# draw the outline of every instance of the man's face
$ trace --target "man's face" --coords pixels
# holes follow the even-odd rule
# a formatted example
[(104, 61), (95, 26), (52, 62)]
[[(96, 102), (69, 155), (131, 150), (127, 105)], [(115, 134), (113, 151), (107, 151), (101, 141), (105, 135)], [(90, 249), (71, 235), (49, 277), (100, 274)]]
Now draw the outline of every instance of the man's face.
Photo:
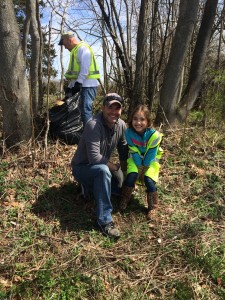
[(111, 128), (117, 121), (120, 118), (122, 110), (121, 105), (117, 103), (113, 103), (113, 104), (109, 106), (105, 105), (102, 106), (102, 109), (103, 115), (106, 121), (107, 125)]
[(65, 48), (66, 49), (70, 51), (72, 50), (74, 46), (73, 46), (71, 42), (71, 38), (66, 38), (64, 39), (63, 40), (63, 45)]

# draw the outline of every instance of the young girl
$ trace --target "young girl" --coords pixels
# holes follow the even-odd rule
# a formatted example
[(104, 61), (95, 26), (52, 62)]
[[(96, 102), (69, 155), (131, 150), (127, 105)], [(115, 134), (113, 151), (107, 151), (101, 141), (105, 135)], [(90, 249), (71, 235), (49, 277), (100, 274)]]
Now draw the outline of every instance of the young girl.
[(132, 192), (136, 181), (140, 181), (145, 184), (147, 191), (147, 200), (148, 206), (147, 219), (153, 219), (156, 215), (158, 204), (158, 193), (155, 184), (158, 180), (159, 172), (159, 159), (161, 158), (163, 151), (160, 145), (162, 138), (162, 134), (151, 127), (152, 125), (150, 111), (146, 105), (138, 105), (131, 114), (125, 134), (129, 149), (129, 157), (127, 161), (127, 175), (122, 190), (122, 197), (120, 205), (120, 210), (125, 210), (130, 201)]

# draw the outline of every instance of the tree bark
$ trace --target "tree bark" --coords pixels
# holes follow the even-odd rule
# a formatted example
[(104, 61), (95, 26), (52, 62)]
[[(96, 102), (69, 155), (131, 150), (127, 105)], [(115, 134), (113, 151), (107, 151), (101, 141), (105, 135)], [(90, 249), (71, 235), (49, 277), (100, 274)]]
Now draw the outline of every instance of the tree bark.
[[(122, 47), (120, 44), (119, 39), (116, 32), (114, 31), (113, 26), (112, 24), (114, 20), (113, 19), (111, 23), (109, 10), (110, 8), (108, 1), (104, 2), (103, 0), (97, 0), (100, 9), (108, 31), (114, 43), (118, 58), (121, 64), (123, 71), (125, 85), (126, 93), (129, 98), (131, 98), (133, 82), (132, 77), (132, 69), (127, 57), (127, 53), (124, 49), (125, 45), (123, 41), (122, 43)], [(108, 14), (106, 9), (104, 5), (106, 5), (108, 9)], [(115, 6), (113, 9), (114, 13), (116, 12)], [(113, 1), (110, 1), (110, 5), (112, 5)], [(123, 40), (123, 35), (119, 37)], [(121, 28), (120, 27), (120, 32), (122, 32)], [(118, 18), (116, 22), (119, 22)]]
[(181, 0), (179, 10), (179, 16), (176, 30), (172, 45), (168, 63), (165, 70), (164, 80), (161, 91), (160, 98), (160, 104), (157, 113), (156, 119), (157, 123), (165, 121), (171, 123), (175, 121), (176, 112), (177, 96), (178, 91), (185, 59), (191, 38), (195, 23), (197, 19), (197, 15), (199, 4), (199, 0)]
[(3, 112), (3, 135), (7, 146), (13, 146), (23, 141), (28, 141), (31, 136), (31, 120), (30, 109), (29, 88), (26, 73), (26, 68), (20, 38), (20, 34), (18, 25), (16, 19), (12, 0), (1, 0), (0, 5), (0, 37), (1, 41), (0, 54), (0, 102)]
[(202, 81), (203, 71), (204, 73), (205, 61), (208, 47), (210, 39), (218, 2), (218, 0), (207, 0), (205, 7), (204, 12), (195, 47), (193, 55), (188, 83), (180, 103), (178, 111), (178, 117), (181, 122), (185, 120), (189, 112), (192, 108), (196, 100), (200, 90)]
[(146, 97), (147, 99), (146, 93), (147, 71), (147, 64), (146, 66), (147, 58), (147, 46), (146, 48), (147, 43), (149, 23), (150, 14), (151, 0), (142, 0), (140, 10), (139, 16), (139, 20), (137, 36), (137, 41), (136, 64), (136, 68), (135, 75), (133, 92), (133, 96), (130, 107), (129, 111), (131, 112), (136, 105), (142, 103), (146, 103)]
[(27, 15), (29, 19), (30, 17), (30, 24), (31, 46), (31, 58), (30, 71), (31, 89), (32, 103), (32, 107), (33, 115), (36, 116), (38, 111), (39, 91), (39, 70), (40, 48), (40, 38), (38, 30), (38, 26), (36, 16), (36, 1), (31, 0), (27, 0), (26, 3), (27, 9)]
[(43, 91), (43, 72), (42, 65), (44, 45), (43, 40), (43, 36), (41, 24), (40, 13), (40, 9), (38, 4), (40, 0), (36, 0), (36, 15), (38, 31), (40, 39), (39, 61), (38, 68), (38, 93), (39, 91), (38, 100), (38, 111), (41, 112), (43, 108), (43, 103), (44, 101), (43, 96), (44, 98)]

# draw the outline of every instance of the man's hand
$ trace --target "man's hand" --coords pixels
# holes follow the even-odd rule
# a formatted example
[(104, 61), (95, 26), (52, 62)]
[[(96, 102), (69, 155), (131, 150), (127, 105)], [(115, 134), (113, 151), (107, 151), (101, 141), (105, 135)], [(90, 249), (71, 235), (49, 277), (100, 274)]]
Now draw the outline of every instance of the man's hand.
[(120, 189), (121, 188), (124, 180), (124, 175), (120, 167), (116, 170), (112, 171), (111, 170), (112, 176), (116, 179), (117, 183), (117, 185)]
[(71, 88), (67, 87), (66, 87), (64, 91), (65, 91), (65, 99), (66, 99), (72, 96), (72, 92)]
[(108, 168), (109, 166), (110, 171), (119, 171), (117, 170), (121, 167), (120, 166), (119, 164), (116, 164), (109, 162), (107, 164)]
[(72, 95), (74, 95), (79, 92), (80, 92), (82, 88), (82, 84), (76, 81), (74, 85), (71, 89)]

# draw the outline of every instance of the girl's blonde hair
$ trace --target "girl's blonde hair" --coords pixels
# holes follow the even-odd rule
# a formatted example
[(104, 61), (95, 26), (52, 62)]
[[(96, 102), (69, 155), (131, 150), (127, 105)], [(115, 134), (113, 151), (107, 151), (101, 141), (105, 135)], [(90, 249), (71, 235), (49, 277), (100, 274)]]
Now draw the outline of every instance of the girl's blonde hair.
[(147, 120), (147, 127), (151, 127), (152, 126), (152, 122), (151, 113), (147, 106), (148, 105), (139, 104), (139, 105), (135, 107), (133, 111), (132, 111), (130, 116), (128, 120), (128, 127), (133, 128), (132, 123), (133, 118), (135, 113), (139, 112), (143, 112)]

